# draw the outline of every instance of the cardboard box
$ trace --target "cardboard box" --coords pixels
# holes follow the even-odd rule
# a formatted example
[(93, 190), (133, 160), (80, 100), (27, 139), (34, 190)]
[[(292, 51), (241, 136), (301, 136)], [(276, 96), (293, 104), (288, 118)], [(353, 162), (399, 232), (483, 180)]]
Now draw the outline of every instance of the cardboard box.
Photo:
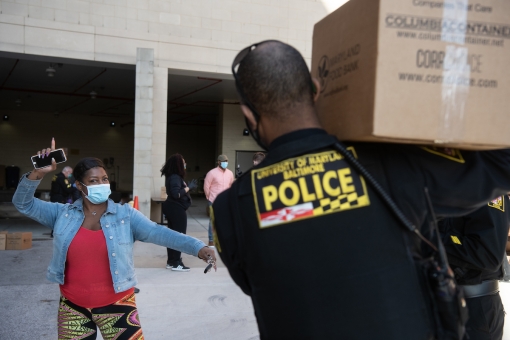
[(166, 191), (166, 187), (164, 185), (163, 187), (162, 185), (161, 190), (160, 198), (166, 199), (168, 195), (167, 195)]
[(6, 242), (6, 234), (0, 233), (0, 251), (5, 250)]
[(30, 249), (32, 246), (32, 233), (30, 232), (18, 232), (16, 233), (11, 233), (6, 235), (6, 245), (5, 249), (8, 250), (21, 250)]
[(471, 149), (490, 149), (510, 146), (510, 135), (507, 130), (510, 125), (510, 66), (510, 1), (483, 0), (447, 1), (380, 0), (351, 0), (315, 25), (313, 34), (312, 75), (321, 82), (321, 94), (316, 106), (322, 125), (341, 140), (433, 144)]

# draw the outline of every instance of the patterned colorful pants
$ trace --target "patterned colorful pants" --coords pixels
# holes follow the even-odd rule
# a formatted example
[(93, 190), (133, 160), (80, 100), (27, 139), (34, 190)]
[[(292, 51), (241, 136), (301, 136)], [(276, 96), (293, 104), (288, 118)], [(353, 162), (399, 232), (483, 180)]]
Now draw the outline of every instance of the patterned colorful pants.
[(95, 340), (97, 335), (97, 328), (98, 326), (104, 340), (144, 340), (138, 314), (134, 294), (129, 294), (120, 300), (107, 306), (96, 308), (87, 308), (81, 307), (61, 296), (58, 315), (58, 340), (66, 340)]

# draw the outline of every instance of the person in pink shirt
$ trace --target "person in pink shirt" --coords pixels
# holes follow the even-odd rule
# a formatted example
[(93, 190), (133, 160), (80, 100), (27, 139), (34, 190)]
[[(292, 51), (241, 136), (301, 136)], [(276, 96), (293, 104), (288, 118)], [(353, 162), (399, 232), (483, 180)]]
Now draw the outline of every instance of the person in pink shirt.
[[(233, 172), (227, 168), (228, 164), (228, 157), (225, 155), (218, 155), (217, 165), (218, 166), (208, 172), (205, 178), (204, 185), (204, 191), (210, 207), (217, 196), (222, 192), (227, 189), (232, 185), (234, 178)], [(208, 231), (209, 242), (208, 246), (213, 246), (212, 226), (210, 220)]]

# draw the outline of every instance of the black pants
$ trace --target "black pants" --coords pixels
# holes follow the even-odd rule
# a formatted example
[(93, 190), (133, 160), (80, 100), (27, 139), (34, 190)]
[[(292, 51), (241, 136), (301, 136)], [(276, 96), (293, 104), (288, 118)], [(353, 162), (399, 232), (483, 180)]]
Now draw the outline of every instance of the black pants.
[(463, 340), (502, 340), (503, 332), (505, 313), (499, 293), (497, 294), (490, 295), (474, 298), (470, 298), (466, 299), (469, 314), (469, 318), (466, 325), (466, 335)]
[[(173, 230), (184, 234), (186, 233), (187, 225), (187, 218), (186, 211), (183, 207), (178, 204), (169, 202), (164, 202), (162, 208), (165, 215), (168, 221), (168, 227)], [(181, 252), (173, 249), (167, 248), (167, 256), (168, 254), (167, 264), (173, 265), (178, 264), (181, 258)]]

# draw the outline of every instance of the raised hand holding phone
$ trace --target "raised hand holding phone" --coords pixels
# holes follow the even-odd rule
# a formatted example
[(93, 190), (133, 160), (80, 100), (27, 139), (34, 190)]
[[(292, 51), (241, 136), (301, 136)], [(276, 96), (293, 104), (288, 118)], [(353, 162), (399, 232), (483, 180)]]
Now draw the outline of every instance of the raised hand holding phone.
[[(56, 160), (52, 159), (51, 165), (46, 167), (35, 169), (30, 174), (27, 179), (35, 180), (39, 180), (43, 178), (46, 174), (52, 171), (56, 170), (57, 166)], [(50, 152), (55, 150), (55, 140), (56, 139), (52, 138), (51, 145), (51, 147), (37, 151), (37, 156), (40, 157), (45, 157), (49, 156)]]

